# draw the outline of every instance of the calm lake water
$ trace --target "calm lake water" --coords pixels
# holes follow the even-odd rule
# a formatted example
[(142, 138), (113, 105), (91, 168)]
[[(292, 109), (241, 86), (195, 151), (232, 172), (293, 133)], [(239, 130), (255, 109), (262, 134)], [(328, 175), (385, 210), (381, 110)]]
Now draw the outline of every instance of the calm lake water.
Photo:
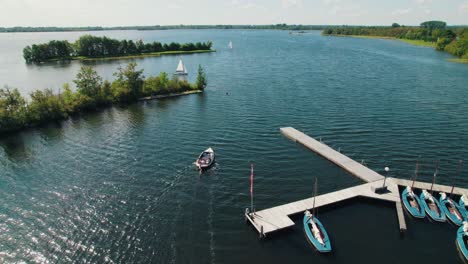
[[(318, 31), (300, 36), (281, 31), (168, 30), (164, 31), (115, 31), (90, 33), (117, 38), (166, 42), (213, 41), (217, 53), (182, 56), (193, 81), (199, 63), (205, 67), (209, 80), (206, 93), (109, 109), (0, 138), (0, 262), (55, 263), (292, 263), (376, 263), (461, 263), (455, 244), (455, 227), (407, 218), (408, 231), (402, 238), (399, 233), (396, 213), (392, 205), (380, 204), (366, 200), (349, 202), (341, 206), (319, 210), (319, 216), (331, 237), (334, 253), (326, 256), (317, 254), (307, 242), (298, 216), (294, 228), (259, 242), (256, 232), (243, 219), (244, 208), (250, 206), (249, 191), (250, 162), (255, 163), (255, 207), (261, 209), (308, 197), (312, 194), (314, 177), (318, 177), (320, 194), (362, 183), (328, 162), (280, 135), (279, 127), (292, 126), (321, 140), (357, 160), (364, 160), (369, 167), (380, 172), (389, 165), (393, 177), (408, 178), (412, 175), (416, 158), (422, 159), (421, 179), (430, 182), (436, 159), (442, 160), (438, 181), (449, 185), (459, 159), (468, 160), (468, 65), (447, 62), (448, 54), (389, 40), (322, 37)], [(66, 33), (24, 33), (0, 34), (0, 84), (18, 88), (26, 94), (35, 89), (60, 88), (63, 83), (73, 81), (81, 62), (35, 66), (25, 64), (21, 55), (24, 45), (56, 39), (74, 40), (84, 32)], [(147, 75), (175, 71), (179, 56), (135, 60)], [(212, 170), (200, 176), (193, 164), (198, 154), (211, 145), (218, 154), (217, 164)], [(98, 72), (110, 80), (116, 68), (128, 60), (92, 62)], [(468, 167), (464, 168), (457, 185), (468, 187)], [(235, 49), (226, 49), (231, 39)]]

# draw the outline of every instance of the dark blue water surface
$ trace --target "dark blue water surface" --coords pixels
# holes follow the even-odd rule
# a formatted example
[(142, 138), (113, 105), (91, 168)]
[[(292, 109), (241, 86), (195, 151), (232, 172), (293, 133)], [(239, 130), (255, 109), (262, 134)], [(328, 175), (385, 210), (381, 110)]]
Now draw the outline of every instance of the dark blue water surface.
[[(421, 180), (430, 181), (436, 158), (442, 160), (438, 183), (450, 184), (459, 159), (468, 160), (468, 65), (447, 62), (448, 54), (391, 40), (322, 37), (319, 32), (292, 36), (282, 31), (169, 30), (165, 31), (115, 31), (90, 33), (122, 39), (171, 42), (213, 41), (217, 53), (182, 56), (193, 81), (199, 63), (206, 69), (210, 85), (204, 94), (110, 108), (55, 124), (2, 137), (0, 143), (0, 262), (63, 263), (300, 263), (460, 263), (455, 244), (455, 228), (447, 224), (438, 224), (407, 218), (408, 232), (400, 237), (395, 209), (390, 205), (360, 200), (319, 210), (319, 216), (331, 236), (334, 252), (326, 257), (314, 252), (306, 240), (298, 217), (294, 228), (259, 242), (256, 232), (243, 219), (244, 208), (250, 205), (249, 192), (250, 162), (255, 163), (255, 206), (260, 209), (310, 197), (314, 176), (318, 177), (320, 194), (362, 183), (330, 163), (280, 135), (279, 127), (292, 126), (326, 143), (379, 172), (389, 165), (393, 177), (410, 178), (417, 157), (422, 160)], [(24, 64), (21, 53), (24, 45), (56, 39), (74, 40), (84, 32), (66, 33), (24, 33), (0, 34), (0, 84), (19, 88), (25, 94), (35, 89), (60, 88), (63, 83), (72, 81), (82, 63), (76, 62), (36, 66)], [(166, 56), (135, 60), (148, 76), (164, 71), (174, 72), (179, 56)], [(200, 176), (193, 165), (196, 156), (210, 145), (218, 155), (217, 164), (212, 170)], [(129, 60), (93, 62), (98, 72), (110, 80), (118, 67)], [(468, 168), (464, 167), (457, 185), (468, 187)], [(230, 39), (235, 49), (226, 49)]]

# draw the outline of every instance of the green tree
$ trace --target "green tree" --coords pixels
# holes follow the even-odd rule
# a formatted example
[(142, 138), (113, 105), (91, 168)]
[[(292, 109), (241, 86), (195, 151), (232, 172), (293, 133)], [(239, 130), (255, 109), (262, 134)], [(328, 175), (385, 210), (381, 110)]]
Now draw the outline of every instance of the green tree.
[(26, 116), (27, 112), (25, 99), (21, 95), (17, 89), (11, 89), (8, 87), (3, 88), (5, 89), (0, 89), (0, 132), (4, 132), (24, 127), (27, 123)]
[(100, 88), (102, 84), (102, 79), (92, 67), (88, 66), (82, 66), (80, 70), (76, 76), (76, 78), (73, 82), (76, 84), (77, 90), (80, 93), (94, 99), (98, 99), (100, 92)]
[(392, 23), (392, 28), (397, 28), (401, 26), (397, 23)]
[(199, 65), (198, 70), (197, 76), (196, 85), (198, 89), (203, 90), (206, 88), (207, 84), (207, 78), (205, 73), (204, 70), (201, 65)]
[(118, 72), (114, 74), (117, 78), (116, 85), (121, 86), (119, 90), (126, 90), (130, 96), (129, 100), (134, 100), (142, 95), (142, 90), (144, 81), (143, 70), (136, 70), (137, 64), (133, 62), (128, 64), (125, 68), (119, 67)]
[(44, 90), (38, 90), (30, 94), (31, 101), (28, 107), (28, 113), (30, 122), (35, 123), (41, 123), (45, 121), (54, 120), (59, 120), (69, 116), (65, 108), (60, 96), (53, 93), (52, 89), (46, 89)]
[(438, 29), (445, 29), (446, 27), (446, 22), (440, 21), (427, 21), (420, 24), (421, 27), (424, 28), (428, 29), (432, 31), (432, 30), (437, 28)]

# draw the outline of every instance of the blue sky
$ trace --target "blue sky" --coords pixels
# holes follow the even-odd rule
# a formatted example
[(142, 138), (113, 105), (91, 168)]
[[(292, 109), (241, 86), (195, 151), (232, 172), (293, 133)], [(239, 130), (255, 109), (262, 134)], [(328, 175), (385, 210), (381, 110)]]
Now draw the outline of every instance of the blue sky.
[(384, 1), (360, 0), (228, 0), (224, 1), (208, 0), (191, 1), (187, 0), (174, 0), (170, 1), (158, 0), (0, 0), (0, 26), (84, 26), (97, 25), (106, 26), (129, 25), (163, 25), (186, 24), (274, 24), (278, 23), (297, 24), (329, 24), (386, 25), (396, 22), (407, 25), (418, 25), (421, 21), (432, 20), (442, 20), (450, 24), (468, 24), (468, 0), (388, 0)]

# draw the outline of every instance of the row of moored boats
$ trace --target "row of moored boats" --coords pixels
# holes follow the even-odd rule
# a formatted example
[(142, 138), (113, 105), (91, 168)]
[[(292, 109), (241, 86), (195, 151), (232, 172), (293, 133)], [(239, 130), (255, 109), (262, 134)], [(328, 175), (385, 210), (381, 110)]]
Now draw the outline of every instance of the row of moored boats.
[[(422, 219), (428, 217), (432, 220), (438, 222), (444, 222), (449, 221), (459, 227), (457, 231), (456, 238), (457, 246), (460, 252), (466, 261), (468, 261), (468, 249), (467, 245), (468, 235), (468, 197), (462, 195), (457, 202), (453, 195), (454, 185), (452, 184), (451, 192), (448, 194), (444, 192), (439, 192), (439, 198), (435, 197), (432, 190), (435, 182), (438, 171), (438, 162), (435, 170), (431, 187), (429, 190), (422, 189), (419, 195), (417, 195), (413, 187), (418, 175), (419, 163), (417, 163), (412, 185), (405, 188), (402, 193), (402, 200), (405, 208), (413, 217)], [(457, 170), (457, 175), (460, 170), (462, 163), (461, 160)]]
[[(401, 195), (404, 206), (411, 215), (416, 218), (424, 218), (427, 216), (432, 220), (438, 222), (444, 222), (449, 221), (459, 227), (457, 231), (456, 244), (463, 257), (468, 261), (468, 249), (467, 245), (468, 239), (468, 197), (462, 195), (457, 202), (453, 195), (454, 185), (452, 185), (451, 193), (439, 192), (439, 198), (435, 197), (432, 191), (438, 171), (438, 163), (435, 171), (432, 184), (430, 190), (421, 190), (418, 196), (413, 187), (418, 175), (419, 163), (417, 163), (414, 178), (413, 176), (412, 186), (408, 186), (403, 190)], [(304, 231), (309, 242), (315, 247), (317, 251), (324, 253), (331, 252), (331, 244), (327, 233), (324, 227), (317, 217), (315, 211), (315, 198), (317, 190), (317, 180), (315, 180), (315, 188), (312, 214), (310, 211), (306, 211), (303, 219)], [(457, 172), (461, 170), (461, 160)]]

